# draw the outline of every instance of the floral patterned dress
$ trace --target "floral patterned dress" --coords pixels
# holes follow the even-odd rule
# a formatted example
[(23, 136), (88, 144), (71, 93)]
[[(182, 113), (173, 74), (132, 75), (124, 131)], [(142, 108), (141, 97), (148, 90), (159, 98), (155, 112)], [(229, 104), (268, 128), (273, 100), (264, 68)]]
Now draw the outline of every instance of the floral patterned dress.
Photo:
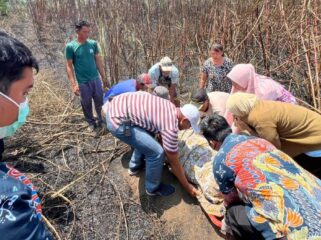
[(285, 236), (289, 239), (321, 239), (321, 181), (311, 174), (302, 168), (293, 160), (289, 156), (277, 149), (270, 143), (263, 139), (242, 135), (237, 135), (231, 134), (225, 140), (215, 158), (214, 165), (214, 175), (221, 191), (225, 194), (230, 194), (236, 191), (246, 206), (246, 213), (252, 225), (262, 234), (265, 239), (275, 239)]
[(224, 57), (224, 61), (222, 65), (220, 66), (215, 66), (213, 62), (212, 58), (207, 59), (204, 63), (202, 70), (202, 72), (206, 74), (208, 76), (207, 85), (206, 87), (208, 92), (218, 91), (230, 93), (231, 91), (232, 86), (232, 82), (226, 78), (226, 75), (230, 72), (233, 67), (233, 62), (228, 58)]
[(225, 209), (223, 205), (223, 199), (213, 175), (213, 159), (217, 152), (210, 147), (207, 141), (202, 135), (196, 134), (191, 130), (179, 131), (179, 144), (180, 162), (183, 167), (188, 180), (198, 186), (198, 188), (204, 193), (197, 198), (206, 213), (210, 215), (214, 215), (218, 217), (222, 217), (224, 215)]

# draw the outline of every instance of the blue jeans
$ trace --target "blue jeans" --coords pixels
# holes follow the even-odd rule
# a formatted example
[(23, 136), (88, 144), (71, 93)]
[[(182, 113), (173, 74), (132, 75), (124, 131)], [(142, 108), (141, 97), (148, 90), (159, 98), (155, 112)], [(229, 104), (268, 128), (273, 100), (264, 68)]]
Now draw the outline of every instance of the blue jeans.
[(133, 147), (134, 151), (130, 160), (129, 164), (129, 168), (133, 169), (137, 169), (142, 166), (144, 161), (142, 157), (145, 156), (146, 165), (145, 176), (145, 187), (148, 192), (154, 192), (159, 187), (161, 180), (164, 161), (164, 151), (162, 147), (154, 138), (150, 133), (143, 129), (137, 126), (131, 126), (131, 137), (124, 136), (124, 126), (122, 123), (116, 130), (111, 123), (107, 112), (106, 119), (107, 127), (112, 134), (114, 136), (120, 140)]
[(97, 114), (98, 120), (98, 121), (102, 121), (101, 110), (102, 110), (103, 100), (103, 92), (102, 83), (99, 77), (97, 79), (89, 81), (85, 83), (81, 84), (79, 84), (81, 103), (84, 115), (87, 122), (91, 125), (95, 125), (95, 119), (93, 115), (92, 103), (92, 99), (94, 101), (95, 109)]

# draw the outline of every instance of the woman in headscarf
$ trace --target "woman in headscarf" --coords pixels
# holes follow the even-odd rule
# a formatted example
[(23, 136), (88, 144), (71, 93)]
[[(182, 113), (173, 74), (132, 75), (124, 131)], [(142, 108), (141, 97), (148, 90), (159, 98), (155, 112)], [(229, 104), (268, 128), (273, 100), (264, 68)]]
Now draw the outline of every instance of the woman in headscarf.
[[(311, 151), (321, 150), (321, 115), (304, 107), (292, 104), (274, 101), (260, 100), (253, 94), (241, 93), (236, 93), (231, 95), (227, 101), (227, 108), (234, 116), (234, 122), (237, 127), (241, 129), (247, 129), (251, 134), (255, 133), (260, 137), (265, 139), (272, 143), (276, 147), (292, 157), (299, 157), (299, 155)], [(318, 160), (310, 163), (320, 167), (321, 163)]]
[[(229, 125), (222, 116), (215, 114), (202, 120), (201, 128), (204, 136), (212, 148), (219, 151), (214, 159), (213, 173), (220, 190), (223, 194), (226, 211), (224, 221), (227, 227), (227, 232), (237, 239), (265, 239), (269, 240), (280, 239), (321, 239), (321, 181), (298, 165), (295, 161), (264, 139), (258, 138), (252, 136), (232, 134)], [(245, 104), (241, 112), (252, 105)]]
[(251, 93), (256, 95), (260, 99), (267, 100), (271, 100), (291, 103), (295, 104), (296, 102), (295, 97), (280, 84), (269, 77), (257, 74), (253, 65), (251, 64), (239, 64), (234, 66), (230, 73), (226, 75), (232, 82), (232, 88), (231, 93), (242, 92)]

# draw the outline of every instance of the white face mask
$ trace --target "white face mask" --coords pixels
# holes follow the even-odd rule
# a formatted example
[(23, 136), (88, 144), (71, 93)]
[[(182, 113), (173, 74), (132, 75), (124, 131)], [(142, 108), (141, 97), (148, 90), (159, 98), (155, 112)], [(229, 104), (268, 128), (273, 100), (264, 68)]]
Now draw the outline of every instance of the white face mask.
[(19, 104), (9, 97), (1, 92), (0, 91), (0, 95), (1, 95), (8, 100), (15, 104), (19, 109), (18, 117), (17, 121), (7, 126), (1, 127), (0, 128), (0, 139), (11, 136), (15, 133), (17, 129), (21, 127), (25, 122), (30, 110), (29, 109), (28, 99), (27, 99), (23, 102)]

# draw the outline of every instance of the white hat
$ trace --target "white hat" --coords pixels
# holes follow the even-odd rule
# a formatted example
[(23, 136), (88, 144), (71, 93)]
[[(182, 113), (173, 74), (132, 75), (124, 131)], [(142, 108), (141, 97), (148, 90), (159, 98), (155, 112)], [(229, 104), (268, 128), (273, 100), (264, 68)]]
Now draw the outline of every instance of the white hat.
[(173, 63), (171, 59), (167, 56), (163, 57), (160, 61), (160, 64), (162, 71), (167, 72), (171, 72), (173, 67)]
[(198, 125), (199, 119), (200, 121), (200, 116), (199, 111), (194, 105), (190, 104), (185, 104), (184, 106), (180, 108), (180, 109), (182, 113), (189, 121), (192, 127), (194, 132), (199, 133), (200, 131), (200, 129)]

